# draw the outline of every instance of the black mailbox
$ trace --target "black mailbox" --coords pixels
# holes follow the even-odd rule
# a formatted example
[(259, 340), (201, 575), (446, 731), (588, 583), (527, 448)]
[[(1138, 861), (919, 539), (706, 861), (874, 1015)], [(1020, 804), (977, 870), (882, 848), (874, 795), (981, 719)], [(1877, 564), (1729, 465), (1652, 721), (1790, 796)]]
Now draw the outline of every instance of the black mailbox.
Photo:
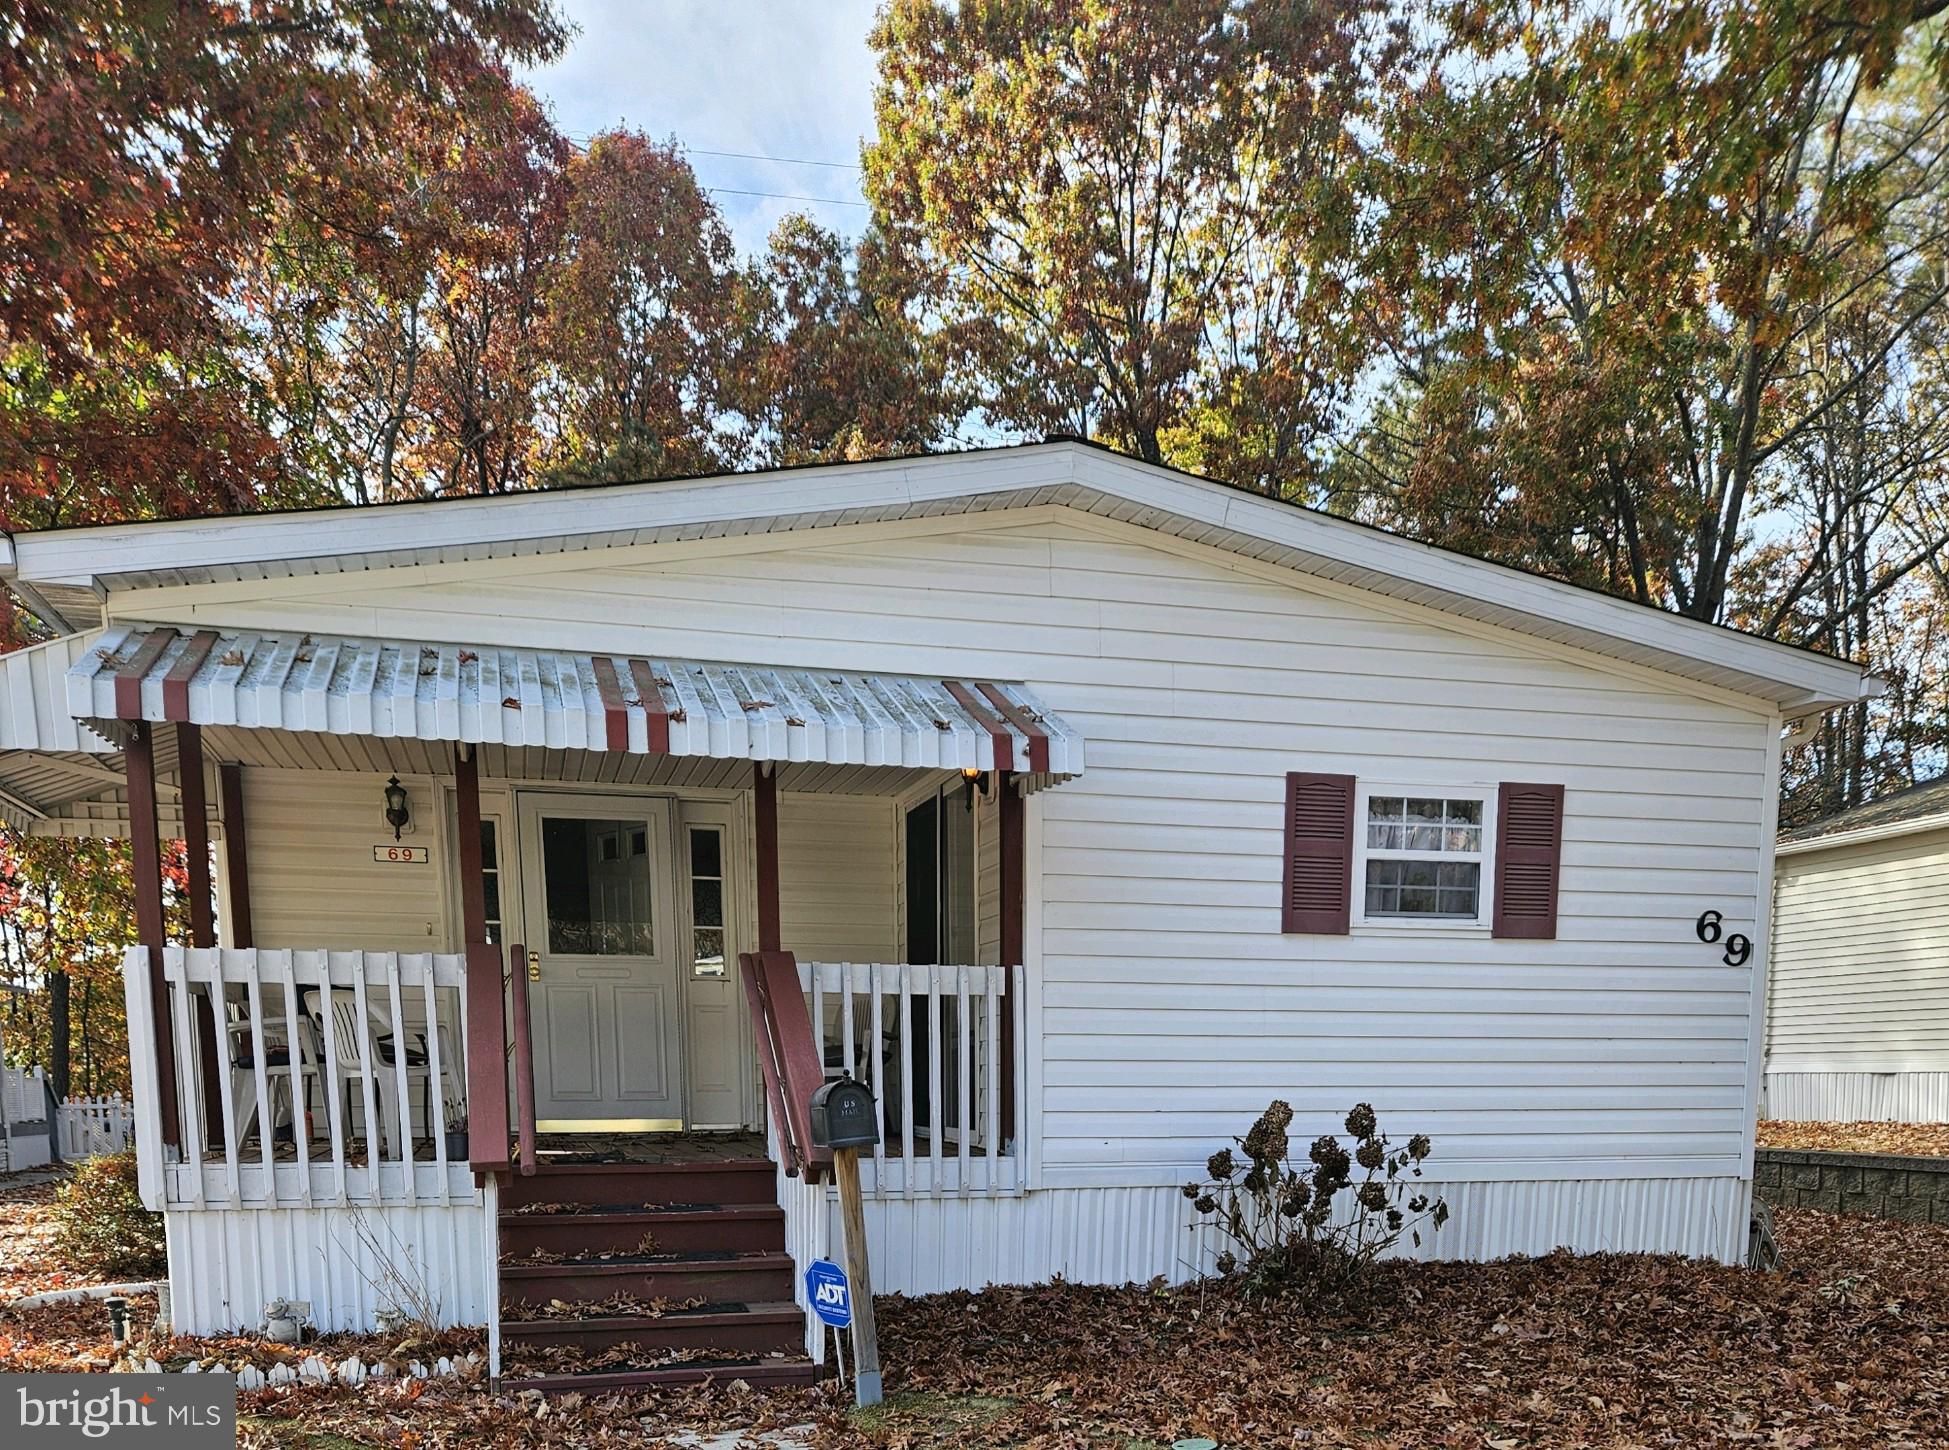
[(838, 1079), (828, 1082), (814, 1093), (811, 1102), (811, 1129), (815, 1145), (830, 1148), (872, 1147), (880, 1141), (878, 1113), (872, 1093), (848, 1074), (843, 1073)]

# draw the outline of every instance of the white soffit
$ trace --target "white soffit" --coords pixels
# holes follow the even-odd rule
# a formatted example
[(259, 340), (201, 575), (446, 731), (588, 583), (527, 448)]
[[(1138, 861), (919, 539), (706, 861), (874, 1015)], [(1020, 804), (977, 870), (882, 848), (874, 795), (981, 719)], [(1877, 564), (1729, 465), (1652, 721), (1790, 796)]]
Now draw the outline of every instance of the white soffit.
[(1792, 718), (1878, 693), (1879, 685), (1860, 666), (1560, 583), (1071, 441), (1038, 445), (697, 479), (383, 506), (81, 529), (16, 536), (11, 575), (79, 618), (99, 618), (100, 594), (116, 590), (325, 574), (809, 529), (1053, 504), (1071, 507), (1425, 607), (1764, 700)]

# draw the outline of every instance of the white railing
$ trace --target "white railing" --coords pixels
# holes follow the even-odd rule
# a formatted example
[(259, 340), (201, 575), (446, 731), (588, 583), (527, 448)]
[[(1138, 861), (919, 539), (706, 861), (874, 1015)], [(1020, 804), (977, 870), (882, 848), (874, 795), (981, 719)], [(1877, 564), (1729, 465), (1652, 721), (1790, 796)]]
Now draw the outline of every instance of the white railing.
[(58, 1106), (56, 1119), (57, 1151), (62, 1159), (73, 1162), (92, 1157), (123, 1152), (133, 1146), (136, 1120), (134, 1106), (120, 1094), (94, 1097), (71, 1097)]
[(465, 958), (459, 954), (167, 948), (164, 975), (177, 1064), (176, 1084), (182, 1153), (163, 1143), (160, 1072), (152, 1033), (142, 1030), (154, 1013), (147, 953), (133, 947), (125, 960), (138, 1156), (145, 1202), (174, 1209), (474, 1202), (478, 1198), (463, 1145), (448, 1134), (465, 1124)]
[(0, 1068), (0, 1108), (4, 1108), (5, 1119), (9, 1125), (43, 1121), (46, 1116), (45, 1069), (37, 1067)]
[[(1025, 1080), (1023, 1052), (1015, 1051), (1012, 1091), (1004, 1092), (1001, 1046), (1005, 1016), (1018, 1046), (1025, 1040), (1020, 971), (996, 966), (800, 963), (799, 969), (820, 1058), (831, 1077), (843, 1068), (871, 1087), (881, 1103), (883, 1130), (869, 1166), (862, 1157), (862, 1185), (871, 1196), (911, 1198), (1019, 1193), (1022, 1184), (1016, 1147)], [(1005, 1099), (1012, 1101), (1015, 1110), (1005, 1121)]]

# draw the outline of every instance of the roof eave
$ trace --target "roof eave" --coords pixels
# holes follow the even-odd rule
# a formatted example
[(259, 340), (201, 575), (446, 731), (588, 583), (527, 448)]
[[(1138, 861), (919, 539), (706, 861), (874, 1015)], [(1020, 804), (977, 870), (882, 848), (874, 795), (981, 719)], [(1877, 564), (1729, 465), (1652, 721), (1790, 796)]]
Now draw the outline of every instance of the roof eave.
[[(535, 493), (274, 515), (248, 515), (21, 537), (16, 571), (29, 585), (102, 590), (155, 569), (293, 572), (416, 548), (456, 559), (637, 540), (646, 532), (684, 538), (697, 528), (754, 528), (774, 519), (831, 521), (992, 506), (997, 498), (1076, 502), (1116, 518), (1197, 539), (1231, 538), (1250, 557), (1653, 669), (1765, 702), (1794, 719), (1870, 698), (1881, 686), (1861, 666), (1634, 604), (1072, 441), (597, 489), (579, 493)], [(103, 570), (102, 559), (122, 561), (125, 572)]]
[(1796, 839), (1781, 839), (1776, 844), (1775, 855), (1797, 855), (1825, 849), (1870, 843), (1949, 828), (1949, 809), (1912, 818)]

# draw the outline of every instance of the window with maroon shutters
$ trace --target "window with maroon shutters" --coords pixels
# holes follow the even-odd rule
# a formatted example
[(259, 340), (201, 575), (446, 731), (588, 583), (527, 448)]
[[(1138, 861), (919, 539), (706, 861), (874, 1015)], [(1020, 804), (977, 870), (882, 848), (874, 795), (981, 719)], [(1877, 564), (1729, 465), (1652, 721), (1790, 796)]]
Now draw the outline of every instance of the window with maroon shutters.
[(1560, 784), (1504, 783), (1499, 787), (1495, 882), (1492, 929), (1495, 937), (1553, 940), (1556, 936), (1563, 815), (1564, 787)]
[(1293, 771), (1287, 775), (1285, 810), (1282, 927), (1284, 933), (1347, 934), (1350, 928), (1355, 782), (1352, 776)]

